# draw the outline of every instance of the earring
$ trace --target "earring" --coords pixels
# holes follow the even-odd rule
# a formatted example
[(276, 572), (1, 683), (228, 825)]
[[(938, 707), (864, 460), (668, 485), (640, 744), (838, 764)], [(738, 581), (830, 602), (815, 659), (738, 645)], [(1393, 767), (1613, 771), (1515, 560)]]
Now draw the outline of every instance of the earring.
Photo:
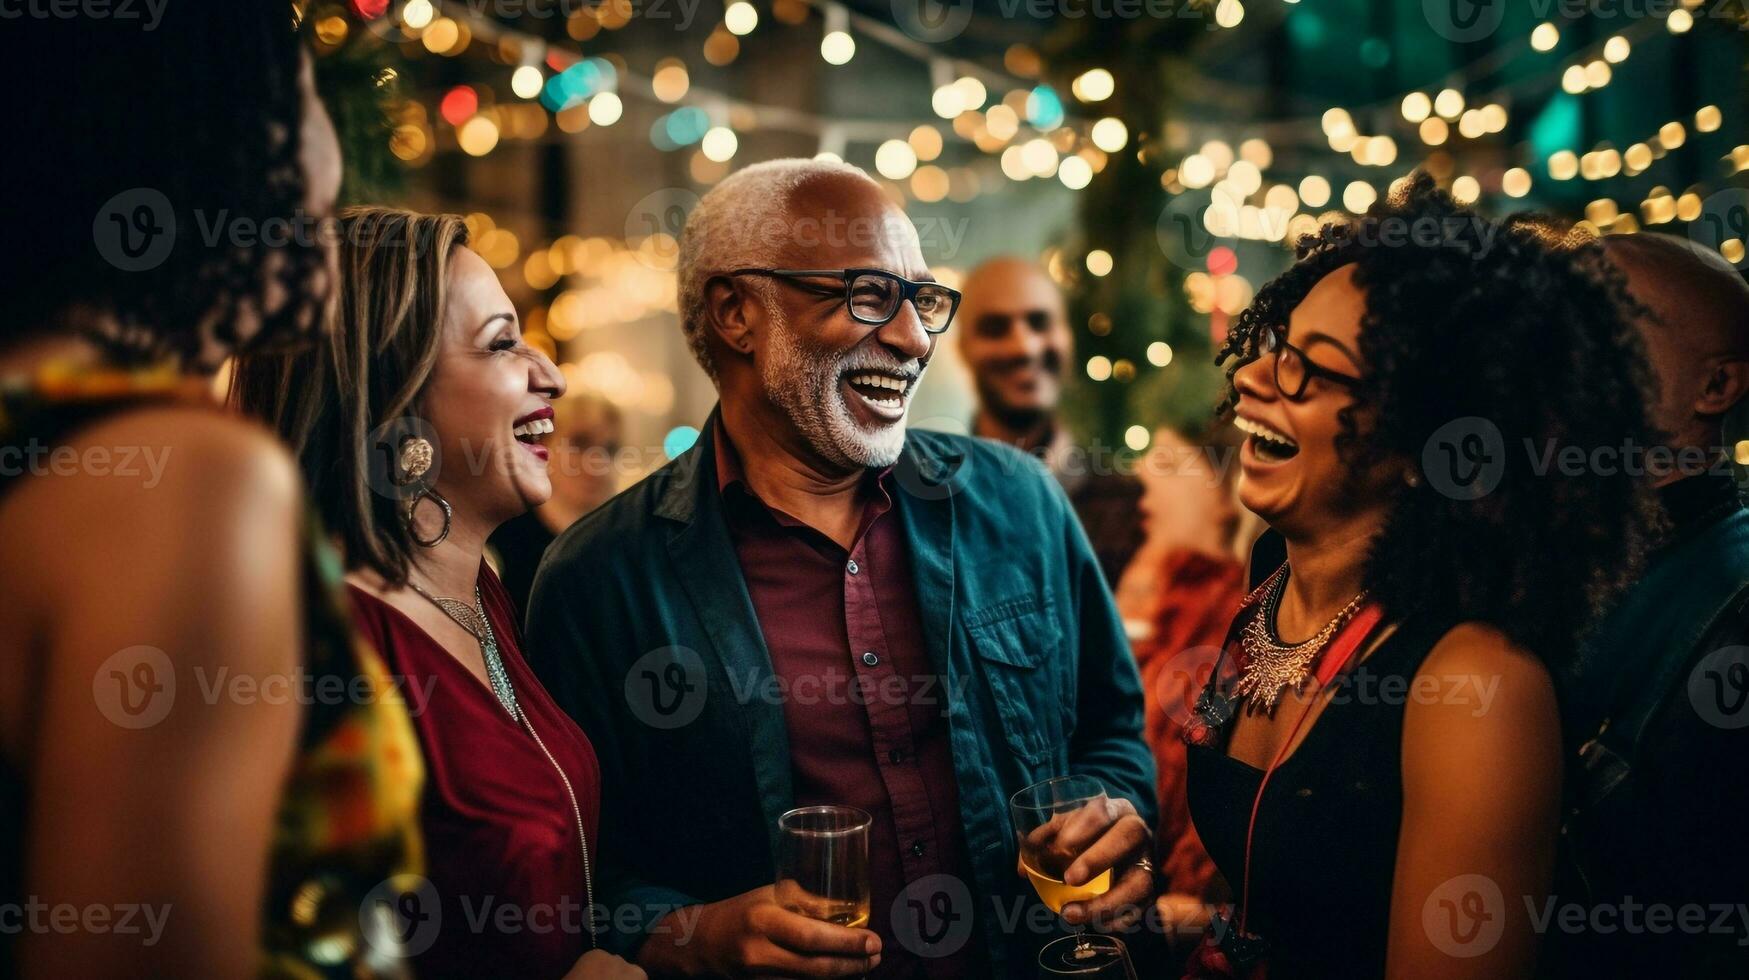
[[(418, 483), (417, 489), (406, 505), (403, 518), (416, 544), (426, 548), (432, 548), (444, 541), (450, 531), (453, 513), (449, 502), (422, 479), (430, 470), (434, 457), (434, 448), (428, 440), (416, 436), (407, 438), (402, 444), (398, 464), (400, 474), (397, 482), (403, 486)], [(416, 532), (415, 511), (420, 502), (428, 498), (440, 506), (443, 516), (442, 527), (433, 539), (421, 539)]]
[[(444, 541), (451, 529), (452, 509), (447, 500), (429, 486), (421, 486), (405, 508), (404, 519), (415, 543), (425, 548), (433, 548)], [(420, 501), (425, 499), (432, 500), (441, 508), (443, 519), (440, 531), (431, 539), (420, 538), (416, 530), (415, 511)]]

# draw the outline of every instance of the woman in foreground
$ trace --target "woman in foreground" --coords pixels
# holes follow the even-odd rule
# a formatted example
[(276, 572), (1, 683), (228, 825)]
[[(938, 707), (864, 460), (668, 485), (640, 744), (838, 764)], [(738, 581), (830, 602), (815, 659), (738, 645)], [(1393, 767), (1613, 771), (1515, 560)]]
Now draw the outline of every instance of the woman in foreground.
[(1617, 309), (1624, 294), (1595, 247), (1555, 246), (1528, 223), (1493, 224), (1458, 206), (1420, 175), (1352, 226), (1328, 226), (1302, 243), (1299, 264), (1263, 289), (1230, 336), (1231, 404), (1245, 439), (1239, 497), (1285, 539), (1289, 560), (1248, 598), (1227, 639), (1228, 656), (1199, 700), (1189, 733), (1189, 795), (1197, 831), (1235, 891), (1235, 908), (1215, 924), (1191, 965), (1192, 976), (1252, 976), (1260, 964), (1276, 977), (1495, 977), (1528, 976), (1536, 962), (1536, 934), (1526, 905), (1541, 909), (1555, 853), (1562, 752), (1551, 672), (1636, 564), (1652, 514), (1647, 488), (1620, 470), (1543, 467), (1550, 450), (1647, 444), (1638, 340)]
[(517, 611), (483, 557), (486, 540), (499, 525), (546, 501), (551, 492), (543, 437), (552, 431), (552, 402), (566, 387), (554, 363), (522, 340), (517, 316), (491, 268), (471, 249), (460, 217), (361, 207), (342, 214), (339, 319), (322, 349), (240, 359), (234, 389), (242, 408), (269, 421), (295, 449), (324, 517), (342, 543), (357, 627), (382, 651), (408, 695), (429, 772), (420, 818), (427, 849), (431, 927), (408, 943), (420, 977), (634, 978), (643, 972), (596, 948), (592, 871), (599, 804), (599, 773), (594, 752), (581, 730), (553, 703), (520, 657)]
[[(119, 17), (14, 17), (0, 32), (0, 79), (7, 91), (33, 93), (13, 107), (26, 141), (0, 156), (11, 232), (0, 247), (0, 461), (38, 460), (0, 475), (0, 735), (0, 905), (43, 911), (0, 935), (0, 975), (35, 977), (396, 976), (394, 935), (368, 929), (359, 909), (417, 870), (416, 808), (420, 768), (411, 725), (376, 656), (352, 643), (333, 563), (305, 518), (298, 471), (271, 435), (224, 412), (211, 396), (211, 371), (224, 357), (261, 344), (309, 343), (331, 282), (327, 255), (308, 238), (269, 248), (255, 230), (284, 221), (308, 228), (331, 212), (341, 177), (337, 142), (283, 3), (170, 5), (152, 31)], [(338, 686), (355, 696), (307, 703), (301, 695)]]

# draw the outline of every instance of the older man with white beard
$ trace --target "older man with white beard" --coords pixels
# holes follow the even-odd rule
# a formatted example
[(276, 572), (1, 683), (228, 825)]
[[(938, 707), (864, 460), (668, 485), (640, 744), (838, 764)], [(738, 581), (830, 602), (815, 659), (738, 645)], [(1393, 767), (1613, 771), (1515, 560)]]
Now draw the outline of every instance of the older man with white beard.
[[(787, 159), (745, 168), (712, 189), (691, 213), (680, 243), (679, 300), (685, 336), (721, 397), (695, 448), (565, 532), (547, 553), (534, 587), (529, 626), (530, 662), (593, 740), (604, 776), (598, 885), (619, 949), (654, 975), (949, 977), (1032, 975), (1034, 949), (1061, 927), (1021, 879), (1007, 798), (1036, 780), (1077, 773), (1099, 779), (1109, 795), (1058, 837), (1072, 887), (1112, 873), (1104, 896), (1063, 907), (1067, 922), (1128, 925), (1151, 895), (1152, 762), (1141, 740), (1143, 698), (1121, 627), (1086, 540), (1062, 493), (1035, 460), (995, 443), (905, 429), (906, 408), (960, 297), (931, 278), (912, 226), (865, 173), (842, 164)], [(773, 887), (779, 815), (795, 807), (848, 804), (869, 813), (869, 916), (819, 922), (785, 906)]]

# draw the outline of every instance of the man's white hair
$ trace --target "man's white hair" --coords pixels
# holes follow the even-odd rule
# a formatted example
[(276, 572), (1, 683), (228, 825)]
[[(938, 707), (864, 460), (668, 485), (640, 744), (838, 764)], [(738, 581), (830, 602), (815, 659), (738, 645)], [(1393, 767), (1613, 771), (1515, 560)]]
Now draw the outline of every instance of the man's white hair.
[(787, 158), (758, 163), (735, 172), (706, 193), (689, 215), (680, 238), (677, 275), (678, 307), (684, 334), (696, 359), (713, 380), (718, 376), (706, 343), (705, 286), (710, 277), (740, 268), (775, 266), (787, 237), (782, 230), (789, 219), (790, 196), (802, 185), (825, 176), (853, 176), (871, 180), (863, 169), (837, 161), (802, 158)]

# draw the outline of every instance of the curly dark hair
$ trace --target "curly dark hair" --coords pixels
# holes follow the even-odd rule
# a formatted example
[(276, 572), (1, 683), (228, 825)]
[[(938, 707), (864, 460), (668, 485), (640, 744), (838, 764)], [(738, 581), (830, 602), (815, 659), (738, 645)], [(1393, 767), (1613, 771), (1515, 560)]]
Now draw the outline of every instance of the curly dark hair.
[[(303, 115), (299, 83), (302, 52), (292, 5), (284, 0), (242, 0), (238, 2), (118, 6), (101, 15), (43, 5), (9, 21), (0, 35), (0, 89), (14, 94), (6, 126), (17, 138), (0, 159), (0, 193), (7, 195), (8, 228), (0, 260), (0, 292), (10, 305), (0, 335), (3, 347), (78, 324), (120, 364), (172, 359), (200, 368), (248, 342), (296, 334), (319, 326), (319, 297), (309, 286), (319, 280), (323, 259), (312, 234), (272, 244), (226, 231), (243, 228), (268, 232), (297, 218), (306, 206), (306, 178), (299, 159)], [(239, 313), (259, 312), (276, 284), (288, 298), (246, 338), (238, 336)], [(120, 234), (133, 246), (151, 242), (171, 230), (167, 255), (145, 250), (116, 259)]]
[[(1240, 317), (1216, 360), (1229, 361), (1227, 413), (1237, 399), (1231, 376), (1255, 355), (1265, 330), (1285, 330), (1292, 311), (1325, 275), (1352, 262), (1366, 301), (1358, 347), (1366, 375), (1341, 417), (1337, 448), (1356, 473), (1387, 458), (1412, 461), (1423, 479), (1394, 489), (1388, 515), (1366, 558), (1365, 585), (1392, 617), (1430, 616), (1441, 622), (1481, 621), (1553, 663), (1565, 661), (1617, 592), (1630, 582), (1656, 529), (1658, 513), (1648, 480), (1623, 472), (1567, 472), (1542, 465), (1549, 447), (1655, 446), (1648, 414), (1652, 382), (1631, 316), (1637, 309), (1595, 238), (1567, 233), (1549, 219), (1525, 215), (1493, 222), (1460, 205), (1419, 172), (1357, 220), (1327, 224), (1298, 242), (1298, 263), (1264, 287)], [(1473, 499), (1441, 492), (1432, 473), (1422, 472), (1424, 450), (1443, 425), (1480, 418), (1497, 428), (1505, 459), (1496, 488)]]

